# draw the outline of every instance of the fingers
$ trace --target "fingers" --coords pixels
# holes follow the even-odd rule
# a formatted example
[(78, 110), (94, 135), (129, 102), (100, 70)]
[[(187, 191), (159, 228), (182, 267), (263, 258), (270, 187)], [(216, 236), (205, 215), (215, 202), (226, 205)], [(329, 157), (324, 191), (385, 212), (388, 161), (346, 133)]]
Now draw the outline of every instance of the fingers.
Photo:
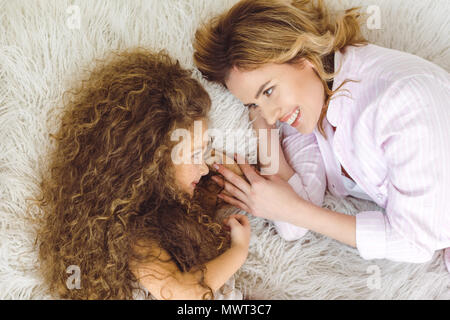
[(224, 219), (224, 223), (230, 227), (236, 226), (240, 226), (239, 225), (245, 228), (250, 227), (250, 224), (248, 219), (247, 216), (239, 214), (232, 214), (234, 215), (230, 215), (228, 218)]
[[(210, 165), (215, 164), (213, 163), (219, 164), (232, 171), (236, 174), (240, 176), (244, 176), (244, 175), (240, 168), (234, 160), (230, 158), (227, 154), (222, 151), (214, 149), (213, 148), (212, 154), (213, 152), (213, 156), (207, 159), (210, 161), (206, 164)], [(215, 169), (213, 168), (209, 168), (213, 171), (215, 171)]]
[(242, 171), (250, 183), (252, 184), (262, 179), (263, 179), (256, 171), (253, 167), (248, 164), (245, 158), (244, 158), (238, 154), (235, 155), (236, 160)]
[(240, 176), (244, 176), (244, 175), (240, 168), (233, 159), (232, 159), (225, 155), (225, 161), (221, 163), (224, 167), (232, 171), (236, 174)]
[(249, 213), (251, 213), (250, 209), (246, 204), (241, 201), (238, 200), (233, 197), (227, 195), (221, 194), (219, 194), (218, 197), (222, 199), (226, 202), (236, 207)]
[(221, 191), (222, 196), (223, 195), (226, 195), (232, 197), (232, 196), (229, 192), (224, 189), (224, 190)]
[(272, 174), (274, 175), (267, 175), (266, 178), (271, 181), (279, 181), (283, 179), (277, 174)]
[(230, 183), (221, 178), (217, 176), (213, 176), (211, 179), (216, 182), (219, 186), (223, 187), (226, 192), (233, 197), (237, 198), (241, 201), (246, 201), (247, 199), (246, 195), (239, 189)]
[(235, 214), (230, 216), (234, 218), (243, 226), (246, 227), (250, 225), (249, 221), (247, 217), (247, 216), (240, 214)]
[(227, 220), (226, 218), (226, 225), (232, 229), (235, 227), (241, 226), (240, 225), (240, 224), (235, 218), (231, 217), (230, 216)]
[(258, 130), (259, 129), (269, 128), (271, 127), (264, 118), (261, 112), (261, 109), (259, 108), (250, 108), (249, 111), (249, 120), (254, 122), (252, 124), (252, 125), (254, 129)]
[(226, 180), (246, 194), (250, 193), (251, 187), (243, 178), (232, 171), (228, 169), (222, 165), (216, 164), (214, 164), (215, 169), (221, 174), (225, 177)]
[(255, 108), (249, 108), (249, 117), (250, 121), (252, 121), (258, 118), (259, 116), (260, 118), (260, 114), (259, 109)]

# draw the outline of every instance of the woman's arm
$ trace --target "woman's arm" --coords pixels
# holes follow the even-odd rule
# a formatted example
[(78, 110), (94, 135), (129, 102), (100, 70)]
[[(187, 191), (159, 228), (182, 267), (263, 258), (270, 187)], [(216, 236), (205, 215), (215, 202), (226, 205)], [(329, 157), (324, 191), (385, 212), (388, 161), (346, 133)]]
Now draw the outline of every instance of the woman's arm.
[(248, 183), (220, 165), (218, 171), (225, 177), (226, 181), (215, 179), (215, 181), (222, 185), (231, 196), (220, 194), (219, 196), (227, 202), (256, 216), (265, 218), (271, 220), (279, 220), (326, 235), (353, 247), (356, 247), (356, 221), (355, 217), (322, 208), (298, 196), (293, 188), (283, 179), (276, 175), (270, 176), (266, 179), (265, 177), (261, 176), (251, 167), (247, 164), (242, 164), (241, 168), (250, 183)]
[(309, 202), (300, 199), (300, 203), (297, 207), (297, 214), (293, 214), (288, 221), (293, 224), (305, 228), (332, 238), (350, 246), (356, 247), (356, 217), (332, 211), (328, 209), (317, 206)]
[(448, 187), (450, 183), (450, 151), (448, 147), (450, 139), (450, 132), (448, 124), (450, 117), (450, 110), (448, 102), (450, 97), (448, 73), (445, 81), (441, 82), (426, 75), (416, 75), (397, 81), (383, 95), (378, 103), (376, 117), (372, 120), (375, 125), (373, 135), (383, 153), (384, 161), (389, 169), (387, 173), (386, 203), (385, 212), (373, 211), (359, 212), (356, 217), (357, 248), (364, 259), (385, 259), (415, 263), (421, 263), (431, 260), (435, 250), (450, 246), (450, 211)]

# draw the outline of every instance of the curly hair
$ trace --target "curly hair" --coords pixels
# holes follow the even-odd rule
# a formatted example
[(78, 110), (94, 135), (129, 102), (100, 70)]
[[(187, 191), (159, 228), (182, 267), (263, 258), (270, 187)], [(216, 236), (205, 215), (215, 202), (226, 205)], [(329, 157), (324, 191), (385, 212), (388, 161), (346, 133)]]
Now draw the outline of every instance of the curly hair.
[[(176, 128), (189, 128), (195, 121), (206, 117), (211, 105), (209, 96), (202, 86), (184, 69), (164, 52), (154, 53), (139, 48), (115, 53), (98, 62), (90, 72), (90, 76), (67, 91), (59, 129), (52, 136), (55, 146), (48, 156), (46, 169), (41, 184), (41, 193), (34, 201), (42, 213), (37, 237), (41, 270), (50, 290), (65, 299), (131, 299), (138, 280), (130, 267), (130, 261), (146, 262), (159, 257), (135, 249), (143, 243), (165, 249), (181, 271), (201, 270), (202, 275), (198, 282), (210, 291), (208, 296), (214, 296), (211, 290), (204, 282), (204, 264), (224, 251), (229, 245), (229, 233), (214, 220), (216, 206), (203, 206), (198, 195), (193, 200), (176, 186), (170, 154), (175, 142), (170, 141), (170, 133)], [(81, 288), (70, 290), (66, 284), (68, 276), (66, 269), (72, 265), (79, 266), (81, 273)]]
[(347, 10), (341, 15), (334, 17), (329, 13), (322, 0), (317, 0), (317, 4), (312, 0), (242, 0), (237, 3), (229, 10), (212, 19), (203, 25), (196, 31), (194, 43), (194, 61), (204, 78), (225, 86), (225, 81), (231, 69), (235, 66), (244, 70), (253, 70), (267, 63), (295, 63), (307, 58), (315, 67), (318, 75), (322, 81), (327, 99), (319, 119), (318, 130), (326, 137), (322, 125), (330, 100), (346, 82), (354, 80), (345, 80), (334, 92), (329, 84), (339, 71), (334, 71), (334, 52), (342, 49), (348, 45), (360, 46), (367, 44), (367, 40), (362, 36), (360, 28), (360, 18), (365, 15), (359, 12), (358, 8), (352, 8)]

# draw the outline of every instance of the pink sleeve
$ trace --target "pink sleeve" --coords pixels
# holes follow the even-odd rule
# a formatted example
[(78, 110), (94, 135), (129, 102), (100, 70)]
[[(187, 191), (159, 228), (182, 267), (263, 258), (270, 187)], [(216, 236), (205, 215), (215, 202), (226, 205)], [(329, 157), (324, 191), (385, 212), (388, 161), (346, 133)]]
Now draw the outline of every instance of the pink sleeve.
[(281, 124), (280, 129), (280, 133), (282, 138), (282, 142), (281, 146), (287, 161), (293, 169), (295, 173), (288, 182), (300, 197), (322, 207), (326, 186), (326, 179), (324, 163), (314, 133), (306, 135), (301, 134), (295, 129), (286, 124)]
[(449, 166), (450, 158), (448, 143), (450, 136), (447, 124), (450, 114), (448, 103), (450, 96), (444, 89), (437, 85), (427, 85), (426, 81), (411, 78), (392, 95), (386, 97), (375, 122), (379, 124), (374, 132), (383, 151), (389, 170), (387, 178), (388, 180), (386, 214), (379, 212), (362, 212), (356, 215), (356, 237), (357, 247), (362, 257), (366, 259), (385, 258), (391, 260), (418, 263), (429, 261), (432, 257), (435, 250), (450, 242), (450, 227), (448, 193), (450, 182)]

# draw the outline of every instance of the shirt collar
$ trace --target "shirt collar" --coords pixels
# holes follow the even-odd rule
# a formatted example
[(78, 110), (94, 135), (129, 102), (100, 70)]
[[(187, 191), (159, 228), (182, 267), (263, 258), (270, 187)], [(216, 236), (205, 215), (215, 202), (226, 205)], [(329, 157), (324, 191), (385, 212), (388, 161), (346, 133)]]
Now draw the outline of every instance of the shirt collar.
[[(333, 84), (332, 91), (336, 90), (343, 81), (348, 78), (347, 70), (351, 70), (348, 65), (350, 61), (348, 61), (349, 53), (351, 50), (351, 48), (346, 48), (344, 55), (340, 50), (335, 51), (334, 64), (334, 70), (339, 72), (334, 79)], [(337, 127), (337, 126), (341, 121), (343, 110), (346, 104), (337, 102), (336, 97), (329, 102), (329, 103), (326, 115), (327, 120), (333, 127)], [(346, 94), (346, 92), (342, 92), (340, 91), (337, 96), (339, 96), (342, 94)], [(341, 67), (341, 70), (338, 68)]]
[[(338, 118), (338, 114), (336, 108), (336, 104), (334, 104), (332, 99), (329, 103), (327, 111), (326, 117), (329, 123), (334, 127), (336, 127), (339, 119)], [(338, 62), (341, 60), (342, 54), (338, 49), (336, 52), (335, 50), (334, 63), (334, 70), (337, 71), (338, 66)], [(338, 76), (334, 78), (332, 90), (336, 90), (337, 86), (336, 85)]]

